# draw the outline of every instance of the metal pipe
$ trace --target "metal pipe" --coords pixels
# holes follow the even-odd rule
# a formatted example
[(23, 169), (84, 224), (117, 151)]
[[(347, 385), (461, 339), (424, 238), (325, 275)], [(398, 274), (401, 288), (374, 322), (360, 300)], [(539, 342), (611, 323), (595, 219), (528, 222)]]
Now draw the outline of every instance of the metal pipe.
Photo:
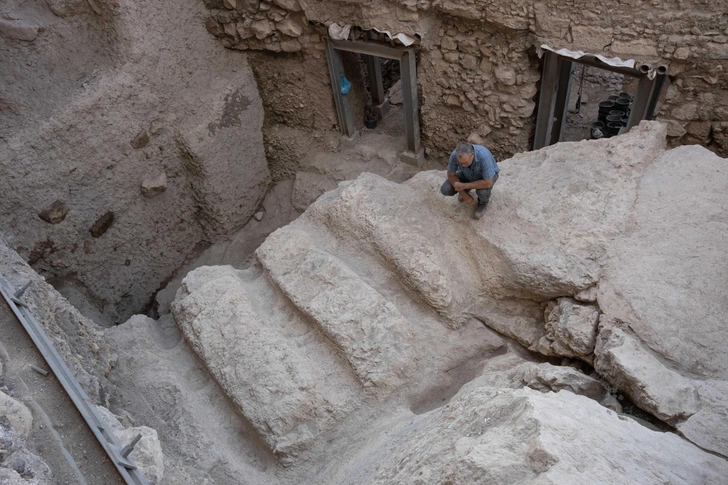
[(44, 376), (47, 376), (49, 372), (39, 367), (32, 364), (30, 364), (29, 367), (32, 370)]
[(652, 120), (656, 118), (654, 112), (667, 76), (668, 67), (665, 65), (659, 65), (656, 69), (656, 75), (652, 90), (651, 89), (650, 98), (645, 113), (645, 119)]

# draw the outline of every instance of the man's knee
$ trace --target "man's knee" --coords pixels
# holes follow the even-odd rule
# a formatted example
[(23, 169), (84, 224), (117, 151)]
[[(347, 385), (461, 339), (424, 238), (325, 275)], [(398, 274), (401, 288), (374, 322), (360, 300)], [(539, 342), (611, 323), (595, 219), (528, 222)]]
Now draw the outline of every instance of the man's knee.
[(442, 195), (448, 196), (452, 196), (455, 195), (456, 191), (452, 185), (449, 180), (446, 180), (441, 187), (441, 191)]
[(488, 203), (491, 195), (492, 189), (493, 188), (488, 188), (490, 189), (482, 189), (476, 190), (476, 193), (478, 197), (478, 203), (479, 205), (483, 205)]

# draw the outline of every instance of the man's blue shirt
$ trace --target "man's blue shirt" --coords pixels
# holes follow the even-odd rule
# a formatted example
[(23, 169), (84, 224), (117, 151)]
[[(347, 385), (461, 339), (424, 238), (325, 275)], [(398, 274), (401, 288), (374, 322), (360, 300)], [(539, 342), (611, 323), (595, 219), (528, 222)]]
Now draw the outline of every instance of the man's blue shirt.
[(479, 145), (473, 145), (475, 156), (472, 164), (468, 167), (464, 167), (458, 163), (456, 152), (454, 150), (449, 159), (447, 171), (454, 173), (460, 173), (468, 182), (473, 182), (484, 179), (489, 179), (493, 177), (499, 172), (499, 168), (495, 159), (490, 151), (486, 147)]

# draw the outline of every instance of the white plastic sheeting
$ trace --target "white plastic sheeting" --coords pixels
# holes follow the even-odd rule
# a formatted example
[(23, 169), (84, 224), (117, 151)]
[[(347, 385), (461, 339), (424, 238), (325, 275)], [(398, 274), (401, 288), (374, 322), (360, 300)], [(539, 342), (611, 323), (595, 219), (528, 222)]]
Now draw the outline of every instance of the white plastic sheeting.
[[(341, 26), (333, 22), (328, 29), (329, 38), (336, 40), (348, 40), (348, 39), (352, 25), (348, 24)], [(419, 41), (418, 37), (413, 37), (403, 33), (399, 33), (393, 34), (388, 31), (380, 30), (373, 28), (377, 33), (386, 35), (391, 40), (397, 40), (405, 46), (407, 47)], [(419, 37), (422, 37), (418, 34), (415, 34)]]
[(537, 51), (538, 56), (542, 58), (543, 50), (547, 50), (563, 56), (577, 60), (586, 55), (591, 55), (608, 65), (615, 67), (625, 67), (635, 69), (635, 61), (631, 59), (623, 61), (619, 57), (609, 58), (602, 55), (586, 53), (582, 51), (573, 51), (563, 48), (557, 50), (545, 44), (542, 44)]

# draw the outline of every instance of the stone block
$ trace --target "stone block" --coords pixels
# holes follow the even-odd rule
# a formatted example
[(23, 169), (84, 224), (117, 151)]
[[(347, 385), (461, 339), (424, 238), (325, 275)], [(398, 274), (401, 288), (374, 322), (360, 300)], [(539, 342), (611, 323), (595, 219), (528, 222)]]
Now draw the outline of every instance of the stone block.
[(414, 11), (405, 8), (397, 7), (396, 10), (396, 16), (399, 21), (406, 22), (417, 22), (419, 19), (419, 14), (416, 10)]
[(411, 324), (400, 312), (394, 304), (388, 301), (362, 279), (342, 261), (317, 247), (313, 239), (305, 232), (293, 229), (289, 226), (273, 233), (256, 252), (256, 256), (269, 276), (297, 308), (311, 321), (315, 322), (332, 342), (339, 348), (363, 386), (383, 390), (396, 388), (406, 380), (411, 369), (412, 357), (410, 343), (413, 330)]
[(443, 37), (441, 41), (441, 45), (442, 49), (449, 50), (457, 50), (457, 44), (455, 40), (450, 37)]
[(20, 436), (27, 438), (31, 431), (33, 421), (31, 413), (25, 405), (4, 393), (0, 390), (0, 415), (8, 420), (11, 428)]
[(237, 30), (239, 37), (243, 40), (249, 39), (255, 36), (255, 33), (249, 26), (239, 22), (239, 23), (235, 24), (237, 25)]
[(471, 143), (479, 145), (484, 145), (484, 140), (476, 133), (471, 133), (467, 139), (468, 142)]
[(64, 220), (69, 211), (69, 209), (64, 202), (56, 199), (51, 206), (42, 211), (37, 214), (42, 219), (52, 224), (56, 224)]
[(166, 181), (167, 181), (165, 172), (162, 172), (156, 176), (152, 177), (146, 177), (142, 182), (141, 187), (141, 191), (144, 196), (148, 198), (153, 198), (162, 193), (166, 190)]
[(677, 120), (685, 121), (689, 121), (695, 119), (697, 114), (698, 109), (698, 105), (694, 103), (681, 103), (672, 108), (670, 115)]
[(270, 23), (267, 19), (262, 19), (264, 20), (260, 20), (252, 22), (250, 26), (251, 30), (254, 32), (256, 39), (263, 39), (272, 33), (272, 29)]
[(0, 37), (4, 38), (29, 42), (33, 41), (38, 37), (39, 26), (31, 25), (21, 21), (15, 20), (7, 20), (0, 17)]
[(232, 22), (227, 23), (223, 24), (223, 30), (225, 34), (231, 37), (235, 38), (237, 35), (237, 24)]
[(508, 66), (498, 65), (495, 69), (495, 76), (497, 81), (502, 84), (510, 86), (516, 84), (516, 73), (514, 69)]
[(688, 418), (697, 412), (699, 405), (696, 390), (692, 383), (675, 371), (666, 367), (636, 339), (628, 334), (608, 318), (602, 317), (595, 352), (595, 369), (610, 382), (628, 394), (637, 405), (664, 421), (671, 422)]
[(447, 62), (454, 63), (458, 63), (459, 61), (459, 54), (456, 52), (449, 52), (444, 54), (444, 58)]
[(267, 17), (274, 22), (280, 22), (287, 17), (288, 13), (288, 12), (277, 7), (274, 7), (268, 12)]
[(280, 47), (281, 51), (290, 53), (295, 52), (301, 51), (302, 47), (300, 43), (297, 39), (290, 39), (292, 40), (280, 41)]
[(298, 0), (273, 0), (274, 3), (281, 8), (291, 11), (300, 11), (301, 9)]
[(133, 148), (137, 149), (145, 147), (149, 142), (149, 137), (145, 130), (141, 130), (130, 143)]
[(707, 57), (714, 60), (724, 60), (728, 59), (728, 44), (724, 43), (721, 44), (717, 43), (711, 42), (705, 45)]
[(262, 8), (262, 2), (259, 0), (237, 0), (237, 9), (240, 11), (250, 13), (254, 13), (258, 12), (258, 10)]
[(445, 96), (445, 103), (452, 106), (460, 106), (461, 104), (459, 97), (453, 94), (452, 94)]
[(608, 28), (593, 26), (571, 26), (574, 47), (575, 49), (597, 54), (602, 53), (605, 47), (612, 43), (612, 38), (614, 31), (612, 28)]
[(688, 123), (685, 129), (688, 134), (692, 135), (703, 142), (707, 141), (710, 135), (711, 129), (711, 121), (694, 121), (689, 123)]
[(281, 52), (281, 43), (276, 41), (268, 40), (268, 38), (264, 45), (265, 50), (267, 50), (273, 52)]
[[(238, 271), (229, 266), (204, 266), (189, 273), (183, 281), (172, 307), (173, 317), (186, 339), (232, 402), (258, 432), (268, 447), (286, 465), (292, 464), (334, 420), (347, 414), (353, 397), (353, 376), (315, 342), (308, 343), (290, 338), (278, 322), (264, 311), (259, 312), (257, 301), (259, 295), (252, 293)], [(306, 328), (304, 323), (288, 310), (286, 324), (296, 328)]]
[(101, 236), (110, 228), (114, 221), (114, 214), (111, 210), (97, 219), (93, 225), (90, 230), (91, 235), (95, 238), (99, 238)]
[(655, 43), (650, 39), (636, 39), (631, 41), (620, 41), (616, 40), (612, 42), (610, 49), (612, 53), (622, 57), (658, 57), (659, 55)]
[(303, 28), (296, 22), (292, 18), (288, 18), (276, 24), (276, 29), (285, 35), (292, 37), (296, 37), (300, 36), (303, 32)]
[(678, 47), (675, 51), (673, 55), (675, 59), (683, 60), (687, 59), (690, 55), (691, 51), (689, 47), (682, 46), (684, 47)]
[(477, 60), (475, 56), (469, 54), (465, 54), (461, 60), (461, 65), (466, 69), (472, 70), (476, 70), (478, 65)]
[(546, 355), (576, 357), (591, 361), (590, 355), (593, 351), (596, 340), (596, 332), (599, 316), (599, 308), (594, 305), (581, 304), (569, 298), (560, 298), (553, 302), (549, 303), (545, 311), (545, 320), (546, 334), (538, 343), (537, 350)]

